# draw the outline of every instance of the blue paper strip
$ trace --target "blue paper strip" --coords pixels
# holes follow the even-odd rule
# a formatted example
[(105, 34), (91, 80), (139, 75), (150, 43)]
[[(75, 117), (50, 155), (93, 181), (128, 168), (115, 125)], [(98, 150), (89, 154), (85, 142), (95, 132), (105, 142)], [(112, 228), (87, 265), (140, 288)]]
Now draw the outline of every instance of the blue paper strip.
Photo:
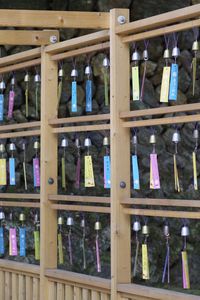
[(110, 188), (111, 183), (110, 172), (110, 156), (104, 156), (104, 188)]
[(24, 227), (20, 227), (19, 229), (20, 245), (20, 256), (26, 256), (26, 229)]
[(140, 188), (139, 172), (138, 161), (137, 155), (133, 155), (132, 158), (132, 164), (133, 180), (133, 189), (137, 190), (141, 189)]
[(171, 67), (170, 83), (169, 94), (169, 100), (177, 101), (175, 100), (177, 100), (178, 90), (178, 64), (172, 64)]
[(90, 80), (86, 80), (86, 112), (92, 112), (92, 81)]
[(5, 252), (4, 237), (4, 232), (3, 227), (0, 227), (0, 255), (3, 255)]
[(15, 158), (9, 158), (9, 171), (10, 185), (14, 185), (16, 184), (15, 171)]
[(77, 83), (76, 81), (72, 81), (71, 92), (72, 96), (71, 97), (71, 111), (73, 112), (77, 112)]
[(0, 121), (3, 121), (4, 105), (4, 95), (2, 94), (0, 94)]

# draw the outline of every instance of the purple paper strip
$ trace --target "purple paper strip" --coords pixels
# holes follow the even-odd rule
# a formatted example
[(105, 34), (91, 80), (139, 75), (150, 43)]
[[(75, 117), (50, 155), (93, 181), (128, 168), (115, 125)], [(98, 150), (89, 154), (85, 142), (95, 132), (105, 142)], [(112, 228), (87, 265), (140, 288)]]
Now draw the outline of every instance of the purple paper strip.
[(183, 284), (183, 288), (186, 289), (187, 287), (186, 280), (186, 276), (185, 271), (183, 257), (182, 259), (182, 274)]
[(40, 171), (39, 158), (34, 158), (33, 161), (33, 165), (34, 181), (34, 187), (40, 187)]
[(12, 256), (16, 256), (18, 255), (17, 246), (16, 230), (16, 228), (11, 228), (9, 229), (9, 233), (10, 249), (10, 255)]
[(100, 257), (99, 248), (99, 244), (98, 237), (96, 237), (96, 253), (97, 267), (97, 272), (100, 273), (101, 271), (101, 266)]
[(160, 182), (159, 173), (158, 166), (157, 155), (156, 153), (152, 153), (151, 155), (150, 153), (150, 161), (152, 169), (152, 183), (153, 189), (160, 189)]
[(15, 92), (14, 91), (10, 91), (9, 94), (9, 98), (8, 113), (8, 118), (11, 119), (13, 115), (14, 101), (15, 96)]

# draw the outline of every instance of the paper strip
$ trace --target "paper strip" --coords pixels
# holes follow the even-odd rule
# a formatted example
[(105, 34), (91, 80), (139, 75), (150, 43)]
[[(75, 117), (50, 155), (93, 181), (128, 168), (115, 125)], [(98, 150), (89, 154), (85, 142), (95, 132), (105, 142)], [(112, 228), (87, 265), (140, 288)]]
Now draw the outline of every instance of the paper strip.
[(95, 186), (94, 177), (93, 168), (92, 157), (89, 155), (88, 155), (84, 157), (85, 167), (85, 187), (93, 187)]
[(0, 94), (0, 121), (3, 121), (4, 107), (4, 95), (2, 94)]
[(133, 189), (138, 190), (140, 189), (140, 183), (139, 174), (138, 159), (137, 155), (132, 155), (132, 165), (133, 181)]
[(11, 119), (13, 115), (14, 101), (15, 96), (15, 92), (11, 90), (9, 93), (9, 98), (8, 113), (8, 118)]
[(96, 240), (96, 254), (97, 268), (97, 272), (100, 273), (101, 271), (101, 262), (100, 257), (99, 244), (99, 240), (97, 235)]
[(33, 161), (33, 167), (34, 183), (34, 187), (40, 187), (40, 171), (39, 158), (34, 158)]
[(63, 252), (63, 247), (62, 238), (62, 234), (60, 233), (58, 233), (58, 260), (59, 264), (63, 264), (64, 263)]
[(173, 100), (175, 101), (177, 100), (178, 90), (178, 64), (172, 64), (171, 67), (170, 85), (169, 92), (169, 100)]
[(149, 267), (148, 252), (147, 244), (142, 244), (142, 277), (144, 280), (148, 280), (150, 279), (149, 272)]
[(26, 256), (26, 229), (24, 227), (20, 227), (19, 230), (20, 246), (20, 256)]
[(152, 153), (151, 155), (150, 153), (150, 188), (153, 189), (160, 189), (160, 184), (159, 171), (158, 166), (157, 155), (156, 153)]
[(92, 81), (90, 80), (86, 80), (86, 112), (92, 112)]
[(15, 158), (9, 158), (9, 181), (10, 185), (16, 185), (16, 181), (15, 170)]
[(73, 112), (77, 112), (77, 82), (75, 81), (72, 82), (71, 91), (71, 111)]
[(197, 172), (196, 157), (196, 152), (194, 152), (192, 153), (193, 167), (193, 178), (194, 190), (198, 190), (198, 185), (197, 176)]
[(182, 268), (183, 284), (183, 288), (186, 289), (190, 289), (190, 282), (189, 271), (188, 260), (187, 253), (186, 251), (182, 251), (181, 253), (182, 257)]
[(34, 240), (35, 256), (35, 260), (40, 260), (40, 234), (38, 230), (34, 231)]
[(0, 227), (0, 255), (3, 255), (5, 252), (4, 235), (4, 231), (3, 227)]
[(7, 183), (6, 168), (6, 159), (2, 158), (1, 160), (0, 158), (0, 185), (6, 185)]
[(65, 167), (65, 157), (62, 157), (61, 162), (62, 176), (61, 174), (62, 180), (62, 187), (65, 191), (66, 189), (66, 175), (65, 170), (66, 172)]
[(78, 190), (80, 187), (80, 178), (81, 164), (80, 156), (78, 156), (76, 168), (76, 181), (75, 186)]
[(110, 156), (104, 156), (104, 188), (110, 188), (111, 183), (110, 172)]
[(138, 66), (134, 66), (133, 68), (132, 66), (132, 89), (133, 97), (133, 101), (139, 100), (140, 93), (139, 82), (139, 68)]
[(108, 71), (106, 68), (103, 73), (104, 83), (104, 92), (105, 102), (105, 106), (108, 106), (109, 104), (109, 99), (108, 86), (108, 82), (109, 76)]
[(18, 255), (17, 246), (16, 230), (16, 228), (10, 228), (9, 231), (9, 252), (10, 256), (16, 256)]
[(163, 69), (162, 79), (160, 95), (160, 102), (168, 102), (169, 89), (170, 77), (170, 68), (169, 66), (165, 66)]

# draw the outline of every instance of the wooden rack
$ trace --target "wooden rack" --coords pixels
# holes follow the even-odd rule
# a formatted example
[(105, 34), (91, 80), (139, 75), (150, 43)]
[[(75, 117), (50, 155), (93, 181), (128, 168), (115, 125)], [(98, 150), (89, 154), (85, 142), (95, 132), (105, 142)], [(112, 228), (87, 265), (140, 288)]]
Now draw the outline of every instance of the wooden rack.
[[(0, 138), (6, 138), (26, 136), (40, 136), (41, 142), (41, 186), (40, 195), (30, 194), (0, 194), (0, 206), (33, 207), (40, 208), (41, 222), (41, 241), (40, 266), (36, 266), (0, 259), (0, 299), (25, 300), (62, 300), (66, 299), (73, 300), (118, 300), (151, 300), (155, 299), (166, 300), (176, 299), (187, 300), (198, 300), (197, 296), (136, 285), (131, 283), (131, 260), (130, 215), (140, 215), (179, 218), (187, 218), (200, 219), (200, 201), (168, 199), (131, 199), (130, 194), (130, 128), (200, 121), (200, 103), (130, 111), (130, 56), (129, 43), (191, 28), (200, 24), (200, 4), (134, 22), (129, 22), (129, 11), (125, 9), (114, 9), (106, 13), (27, 11), (0, 10), (0, 27), (5, 26), (43, 28), (82, 28), (95, 29), (100, 31), (58, 43), (59, 33), (54, 30), (32, 32), (33, 42), (25, 31), (19, 42), (17, 33), (13, 38), (13, 44), (46, 45), (30, 50), (0, 58), (0, 74), (35, 66), (41, 65), (41, 121), (12, 125), (0, 125)], [(63, 195), (58, 195), (57, 178), (57, 166), (58, 148), (57, 137), (59, 133), (96, 131), (109, 130), (111, 143), (111, 197), (95, 197)], [(110, 214), (111, 220), (111, 280), (103, 279), (65, 271), (57, 269), (57, 210), (97, 212)], [(110, 114), (66, 118), (58, 119), (57, 113), (58, 101), (57, 97), (58, 61), (93, 52), (99, 51), (110, 48)], [(185, 116), (161, 117), (168, 113), (177, 114), (183, 112), (191, 113)], [(6, 44), (6, 35), (0, 33), (1, 44)], [(51, 45), (52, 36), (56, 36), (57, 42)], [(148, 116), (159, 116), (151, 119), (140, 119)], [(192, 211), (182, 209), (190, 206)], [(89, 125), (82, 125), (86, 121)], [(120, 184), (123, 180), (123, 189)], [(121, 25), (119, 20), (124, 20)]]

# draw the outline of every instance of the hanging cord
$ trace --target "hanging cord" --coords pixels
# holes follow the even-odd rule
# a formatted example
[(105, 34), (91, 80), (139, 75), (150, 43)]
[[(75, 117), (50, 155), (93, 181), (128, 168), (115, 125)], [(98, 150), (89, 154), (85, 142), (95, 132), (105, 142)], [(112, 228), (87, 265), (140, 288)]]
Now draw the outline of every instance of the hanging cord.
[(149, 40), (144, 40), (144, 45), (145, 49), (143, 53), (144, 64), (144, 68), (142, 81), (140, 95), (140, 100), (143, 101), (144, 95), (144, 88), (146, 76), (147, 62), (149, 58), (148, 57), (148, 52)]

